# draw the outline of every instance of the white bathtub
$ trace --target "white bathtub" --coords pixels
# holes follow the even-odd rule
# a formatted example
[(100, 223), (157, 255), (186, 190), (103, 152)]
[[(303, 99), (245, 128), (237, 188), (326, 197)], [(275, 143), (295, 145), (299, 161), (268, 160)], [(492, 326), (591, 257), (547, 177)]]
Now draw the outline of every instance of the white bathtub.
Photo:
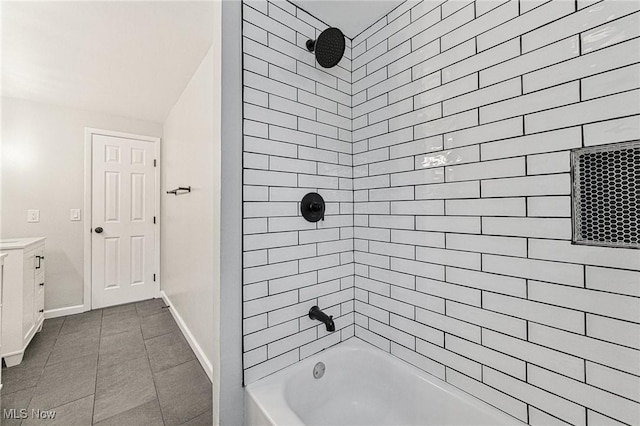
[[(246, 410), (245, 425), (259, 425), (361, 426), (384, 425), (506, 425), (523, 424), (517, 420), (444, 382), (356, 338), (352, 338), (246, 387)], [(320, 361), (327, 367), (324, 376), (318, 380), (313, 377), (313, 368)]]

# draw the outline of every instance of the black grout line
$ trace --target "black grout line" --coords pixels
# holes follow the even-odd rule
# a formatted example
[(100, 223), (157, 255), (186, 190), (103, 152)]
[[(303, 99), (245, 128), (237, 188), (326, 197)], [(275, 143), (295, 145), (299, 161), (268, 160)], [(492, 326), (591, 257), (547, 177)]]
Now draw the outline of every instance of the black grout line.
[[(294, 46), (304, 52), (309, 53), (302, 47), (297, 45), (297, 35), (299, 34), (306, 38), (309, 37), (297, 31), (298, 30), (287, 25), (283, 22), (277, 21), (267, 13), (265, 14), (253, 7), (247, 2), (243, 2), (243, 4), (249, 7), (256, 12), (265, 17), (277, 23), (283, 27), (293, 31), (296, 38), (296, 43), (292, 43), (288, 40), (284, 39), (277, 34), (271, 32), (249, 21), (244, 19), (244, 8), (242, 8), (242, 15), (241, 22), (247, 22), (256, 27), (259, 28), (267, 33), (279, 38), (284, 41)], [(313, 26), (302, 19), (287, 12), (286, 10), (282, 9), (276, 5), (277, 8), (299, 20), (305, 23), (305, 25), (308, 25), (314, 29), (314, 31), (320, 31), (320, 29)], [(312, 15), (309, 13), (307, 14), (311, 16), (326, 25), (329, 26), (321, 20)], [(351, 72), (344, 68), (339, 64), (338, 66), (347, 72)], [(240, 33), (242, 37), (246, 37), (243, 31)], [(305, 10), (297, 6), (295, 6), (300, 9)], [(268, 44), (267, 47), (272, 48)], [(349, 61), (353, 61), (350, 58)], [(321, 69), (317, 68), (321, 71)]]
[[(573, 56), (563, 60), (536, 69), (529, 70), (522, 75), (528, 74), (556, 66), (570, 61), (579, 59), (581, 56)], [(523, 56), (535, 51), (535, 50), (511, 58), (509, 58), (499, 62), (493, 63), (484, 68), (473, 71), (479, 73), (490, 69), (494, 67), (522, 57)], [(598, 75), (610, 71), (632, 65), (628, 64), (610, 70), (600, 71), (592, 75)], [(444, 69), (463, 61), (471, 58), (474, 56), (470, 56), (459, 61), (445, 66), (440, 69)], [(624, 40), (611, 46), (613, 46), (633, 41), (637, 38)], [(456, 81), (467, 76), (462, 76), (443, 84), (446, 84)], [(407, 85), (418, 81), (427, 76), (423, 76), (406, 84)], [(599, 49), (587, 54), (595, 54), (602, 51), (604, 49)], [(554, 43), (575, 37), (574, 35), (555, 42)], [(511, 77), (508, 77), (507, 80), (514, 77), (518, 77), (515, 75)], [(434, 59), (437, 55), (433, 57), (426, 60)], [(500, 81), (492, 84), (493, 85), (500, 83)], [(397, 76), (397, 74), (389, 78)], [(416, 66), (421, 64), (419, 62)]]
[[(319, 81), (313, 80), (301, 74), (282, 67), (277, 64), (257, 58), (269, 65), (269, 69), (272, 67), (297, 76), (306, 80), (307, 81), (316, 85), (320, 85), (343, 96), (351, 97), (351, 95), (339, 89), (328, 86)], [(321, 95), (317, 94), (317, 90), (310, 92), (304, 88), (290, 85), (287, 87), (292, 87), (299, 90), (302, 90), (333, 102), (345, 106), (343, 107), (351, 108), (351, 106), (345, 104), (335, 99), (327, 98)], [(277, 84), (287, 85), (287, 83), (255, 72), (253, 70), (243, 67), (243, 73), (250, 73), (265, 79), (271, 80)], [(243, 85), (243, 87), (249, 87), (255, 90), (266, 91), (259, 87), (247, 86)], [(245, 56), (254, 58), (255, 57), (245, 52), (242, 56)], [(275, 93), (271, 93), (273, 94), (278, 95)], [(270, 93), (272, 92), (265, 92)]]
[[(245, 96), (243, 88), (246, 87), (245, 56), (244, 57), (245, 47), (245, 40), (243, 36), (245, 19), (244, 8), (246, 2), (241, 0), (240, 15), (240, 46), (241, 50), (240, 59), (241, 109), (241, 128), (240, 141), (242, 153), (240, 165), (242, 169), (240, 178), (241, 180), (240, 184), (243, 192), (241, 200), (244, 201), (244, 195), (245, 177), (244, 168), (245, 164), (244, 160), (245, 144), (245, 124), (246, 120), (245, 113)], [(240, 284), (244, 283), (245, 274), (244, 269), (244, 259), (245, 245), (244, 241), (245, 227), (244, 219), (240, 220), (240, 230), (242, 237), (240, 241), (241, 260), (240, 277)], [(242, 386), (246, 385), (245, 374), (244, 352), (246, 352), (245, 347), (244, 338), (241, 338), (241, 353), (240, 366), (242, 370)], [(242, 300), (243, 294), (241, 294), (241, 304), (240, 308), (241, 326), (241, 331), (244, 337), (244, 322), (245, 304)], [(244, 203), (241, 203), (241, 217), (245, 218), (245, 208)], [(270, 125), (267, 125), (267, 139), (270, 135)]]
[[(351, 212), (352, 215), (354, 219), (352, 222), (353, 224), (354, 222), (354, 229), (355, 227), (356, 220), (355, 222), (356, 214), (356, 209), (352, 209)], [(356, 275), (358, 275), (359, 274), (358, 264), (356, 261), (354, 264), (355, 269), (356, 267), (355, 274)], [(358, 214), (358, 217), (362, 216), (363, 217), (368, 219), (370, 215), (376, 216), (372, 214), (364, 214), (362, 215)], [(522, 157), (529, 154), (528, 152), (527, 154), (523, 154), (515, 156), (513, 157)], [(496, 178), (497, 179), (505, 179), (512, 178), (512, 176), (508, 177)], [(368, 134), (370, 133), (365, 132), (368, 138), (373, 137)], [(365, 167), (368, 167), (368, 164), (371, 164), (376, 163), (374, 162), (372, 163), (365, 163)], [(527, 134), (523, 130), (523, 135), (519, 135), (518, 137), (522, 137), (522, 136)], [(599, 120), (596, 122), (601, 122), (608, 121), (610, 120)], [(544, 131), (546, 132), (538, 133), (541, 135), (545, 134), (548, 131)], [(359, 241), (359, 238), (356, 238), (354, 234), (353, 236), (353, 237), (354, 240), (358, 239)], [(560, 129), (558, 129), (553, 129), (549, 131), (556, 131)], [(384, 84), (384, 81), (377, 83), (378, 84)], [(503, 198), (505, 197), (495, 197), (496, 199)], [(387, 133), (382, 133), (381, 135), (387, 134), (390, 132), (385, 132)], [(512, 138), (504, 138), (504, 140), (510, 139)], [(365, 237), (365, 242), (368, 238), (370, 237)], [(487, 274), (487, 272), (485, 271), (481, 273)], [(385, 340), (389, 342), (391, 340), (389, 340), (385, 338)], [(414, 128), (412, 125), (412, 133), (414, 129)], [(359, 189), (354, 188), (354, 192), (355, 191)], [(386, 80), (385, 81), (390, 80), (392, 77)], [(614, 119), (618, 119), (621, 117), (617, 117)], [(481, 294), (485, 291), (483, 290), (482, 289)], [(369, 112), (372, 112), (377, 111), (375, 110), (371, 111)], [(522, 196), (524, 197), (527, 196), (526, 194)], [(584, 126), (581, 126), (581, 128), (582, 130)], [(414, 214), (414, 221), (416, 217)], [(565, 262), (558, 262), (561, 263), (567, 263)], [(363, 141), (366, 141), (366, 139), (363, 139)], [(385, 201), (388, 203), (391, 201)], [(414, 244), (414, 250), (416, 246)], [(492, 141), (486, 141), (489, 142), (494, 142)], [(390, 161), (388, 160), (382, 160), (385, 161)], [(359, 179), (357, 178), (351, 178), (354, 179)], [(503, 275), (501, 274), (495, 274), (498, 275)], [(387, 147), (386, 149), (388, 150), (389, 148)], [(364, 267), (368, 268), (368, 266), (366, 266)], [(369, 331), (369, 332), (373, 333), (374, 332)], [(410, 157), (411, 156), (406, 156), (406, 157)], [(384, 228), (379, 228), (382, 229), (386, 229)], [(364, 42), (366, 43), (366, 39)], [(351, 47), (355, 47), (357, 46), (353, 46)], [(522, 79), (522, 75), (520, 78)], [(562, 150), (560, 151), (564, 151), (566, 150)], [(400, 158), (404, 158), (404, 157), (400, 157)], [(356, 166), (354, 163), (354, 167)], [(444, 268), (445, 270), (446, 272), (446, 268)], [(383, 27), (381, 30), (384, 29)], [(368, 90), (368, 87), (367, 89), (364, 90)], [(497, 83), (495, 84), (500, 84), (498, 83)], [(572, 126), (571, 126), (569, 127), (574, 127)], [(515, 177), (513, 178), (518, 178), (516, 177)], [(363, 190), (368, 190), (366, 189), (365, 189)], [(553, 195), (558, 195), (556, 194), (555, 194)], [(510, 197), (509, 197), (507, 198), (512, 198)], [(359, 202), (357, 203), (362, 203), (360, 202)], [(357, 250), (355, 251), (360, 251), (358, 250)], [(479, 71), (478, 74), (479, 76)], [(474, 181), (476, 180), (475, 178)], [(354, 259), (355, 261), (355, 256)], [(528, 333), (528, 328), (527, 331)], [(540, 48), (542, 48), (541, 46)], [(353, 59), (355, 59), (354, 57)], [(543, 88), (542, 90), (544, 90)], [(471, 145), (473, 145), (472, 143)], [(547, 152), (546, 150), (545, 152)], [(510, 158), (509, 156), (508, 158)], [(298, 174), (297, 176), (299, 176)], [(364, 178), (363, 176), (362, 178)], [(444, 183), (443, 181), (442, 183)], [(411, 216), (410, 214), (409, 216)], [(528, 405), (527, 407), (529, 407)], [(366, 45), (365, 46), (366, 48)], [(366, 51), (365, 52), (366, 54)], [(387, 92), (388, 94), (388, 91)], [(524, 123), (524, 120), (523, 121)], [(445, 234), (446, 236), (446, 233)], [(585, 314), (586, 316), (586, 313)], [(357, 327), (356, 328), (357, 330)]]
[[(404, 127), (392, 130), (395, 131), (441, 119), (484, 107), (501, 103), (507, 101), (520, 99), (521, 97), (531, 95), (572, 83), (578, 82), (579, 88), (579, 93), (581, 93), (581, 84), (583, 79), (594, 76), (591, 75), (574, 80), (567, 81), (551, 86), (542, 88), (528, 93), (502, 98), (496, 101), (489, 102), (476, 106), (472, 106), (467, 109), (458, 111), (447, 115), (442, 115), (438, 118), (426, 121), (422, 121), (414, 125)], [(632, 88), (591, 98), (585, 101), (581, 100), (551, 107), (532, 111), (524, 113), (524, 116), (532, 115), (538, 113), (579, 104), (631, 92), (639, 90), (636, 88)], [(469, 95), (474, 95), (485, 89), (490, 89), (494, 86), (519, 77), (517, 76), (500, 82), (443, 99), (430, 104), (422, 105), (420, 109), (426, 108)], [(390, 104), (388, 103), (383, 106), (366, 112), (355, 118), (357, 118), (391, 107), (411, 98), (407, 97)], [(515, 115), (484, 123), (480, 123), (480, 118), (478, 115), (478, 125), (471, 127), (477, 127), (483, 125), (490, 124), (511, 119), (519, 116)], [(386, 118), (383, 121), (389, 120), (395, 117), (409, 115), (412, 111), (408, 111)], [(414, 96), (418, 96), (427, 93), (432, 90), (440, 88), (445, 85), (440, 85)], [(606, 71), (605, 72), (613, 71), (633, 65), (626, 65), (622, 67)], [(523, 134), (527, 134), (524, 131), (524, 122), (523, 125)], [(464, 76), (468, 77), (474, 73)], [(525, 102), (523, 98), (522, 102)]]
[[(539, 363), (532, 362), (527, 360), (523, 360), (515, 356), (508, 353), (502, 352), (496, 349), (491, 347), (485, 346), (486, 348), (511, 358), (525, 362), (525, 364), (532, 364), (542, 369), (549, 371), (553, 373), (578, 382), (583, 383), (595, 388), (601, 389), (606, 392), (617, 396), (623, 398), (628, 399), (628, 398), (614, 393), (605, 389), (600, 388), (585, 381), (580, 381), (572, 377), (559, 372), (548, 368), (544, 366)], [(500, 334), (512, 338), (520, 340), (528, 344), (537, 345), (542, 347), (546, 347), (540, 344), (523, 340), (504, 333), (496, 330), (487, 329), (497, 334)], [(436, 330), (440, 331), (445, 335), (449, 334), (454, 336), (457, 338), (477, 345), (478, 343), (457, 335), (444, 330), (440, 330), (436, 329)], [(467, 356), (449, 350), (445, 347), (440, 346), (442, 348), (448, 351), (466, 358), (474, 362), (479, 363), (479, 362), (467, 357)], [(388, 338), (378, 334), (371, 330), (367, 330), (401, 346), (404, 346), (398, 342), (392, 340)], [(549, 348), (557, 352), (564, 353), (573, 357), (580, 359), (578, 356), (568, 353), (563, 352), (553, 348)], [(504, 374), (516, 378), (505, 371), (502, 371), (497, 368), (489, 366), (489, 367)], [(484, 330), (487, 328), (472, 323), (468, 323)], [(586, 380), (586, 363), (587, 359), (582, 359), (585, 364), (584, 374)], [(394, 328), (400, 331), (407, 332), (394, 327), (389, 324), (383, 323), (384, 324), (391, 328)], [(365, 314), (361, 313), (359, 314), (371, 319), (380, 322), (374, 318), (369, 317)], [(416, 321), (418, 325), (424, 325), (433, 328), (427, 324), (424, 324), (418, 321)], [(439, 347), (439, 345), (432, 342), (429, 342), (424, 339), (420, 338), (422, 340), (432, 344)], [(367, 304), (375, 308), (380, 309), (385, 309), (374, 305)], [(617, 370), (629, 375), (633, 375), (630, 373), (619, 370)], [(411, 319), (401, 315), (395, 314), (409, 320)], [(591, 363), (599, 364), (598, 362), (590, 361)], [(527, 374), (528, 370), (529, 369), (525, 370), (525, 375)], [(524, 381), (528, 382), (526, 378)]]
[[(587, 292), (594, 292), (594, 294), (608, 294), (635, 299), (637, 297), (611, 292), (604, 291), (596, 289), (587, 289), (570, 285), (545, 281), (541, 279), (531, 278), (527, 279), (557, 286), (564, 288), (572, 288), (578, 291)], [(538, 301), (531, 301), (531, 302), (555, 306), (578, 312), (590, 313), (594, 315), (614, 319), (623, 322), (633, 323), (633, 321), (612, 317), (595, 312), (585, 311), (567, 306), (557, 305), (550, 303)], [(443, 266), (475, 272), (481, 272), (485, 274), (501, 276), (509, 276), (502, 273), (496, 273), (467, 268), (455, 265), (450, 265), (433, 263), (433, 264)], [(451, 283), (449, 284), (486, 291), (520, 299), (528, 300), (528, 297), (522, 298), (486, 289), (482, 289), (462, 284)], [(481, 253), (475, 252), (446, 249), (441, 247), (432, 247), (426, 246), (424, 247), (467, 253)], [(373, 253), (378, 256), (386, 256), (392, 259), (407, 260), (416, 260), (401, 258)], [(540, 260), (545, 262), (561, 263), (566, 264), (566, 262), (545, 260)], [(298, 275), (297, 273), (292, 275), (274, 278), (272, 279), (280, 279)], [(345, 265), (337, 265), (335, 266), (319, 269), (321, 270), (334, 268)], [(528, 259), (523, 257), (515, 257), (515, 259)], [(511, 276), (514, 278), (524, 279), (523, 277)], [(408, 244), (396, 243), (389, 244), (399, 244), (409, 246)], [(511, 257), (502, 255), (494, 255), (492, 256)], [(395, 272), (403, 273), (401, 270)], [(530, 259), (531, 260), (538, 260), (540, 259)]]

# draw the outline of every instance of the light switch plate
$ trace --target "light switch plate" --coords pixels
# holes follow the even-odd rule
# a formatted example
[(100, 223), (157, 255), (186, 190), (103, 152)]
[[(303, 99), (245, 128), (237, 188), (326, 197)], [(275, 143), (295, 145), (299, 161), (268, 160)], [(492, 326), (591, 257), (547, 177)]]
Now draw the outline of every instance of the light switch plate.
[(35, 223), (40, 221), (40, 210), (28, 210), (27, 215), (27, 222), (30, 223)]
[(80, 221), (81, 219), (81, 210), (79, 209), (71, 209), (70, 212), (70, 220), (73, 221)]

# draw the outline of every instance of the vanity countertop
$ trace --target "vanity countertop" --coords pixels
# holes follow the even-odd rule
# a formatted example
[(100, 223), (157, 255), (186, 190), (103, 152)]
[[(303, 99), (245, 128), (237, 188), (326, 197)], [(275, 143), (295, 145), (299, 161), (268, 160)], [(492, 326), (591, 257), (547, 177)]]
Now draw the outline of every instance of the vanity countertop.
[(32, 237), (28, 238), (12, 238), (4, 239), (0, 240), (0, 250), (23, 249), (31, 245), (39, 242), (45, 240), (45, 237)]

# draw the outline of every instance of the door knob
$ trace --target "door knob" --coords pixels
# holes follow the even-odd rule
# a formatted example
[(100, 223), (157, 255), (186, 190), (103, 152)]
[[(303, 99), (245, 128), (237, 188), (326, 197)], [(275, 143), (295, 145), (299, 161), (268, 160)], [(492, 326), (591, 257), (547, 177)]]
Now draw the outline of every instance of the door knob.
[(103, 228), (101, 227), (96, 227), (95, 230), (96, 233), (101, 233), (103, 232)]

